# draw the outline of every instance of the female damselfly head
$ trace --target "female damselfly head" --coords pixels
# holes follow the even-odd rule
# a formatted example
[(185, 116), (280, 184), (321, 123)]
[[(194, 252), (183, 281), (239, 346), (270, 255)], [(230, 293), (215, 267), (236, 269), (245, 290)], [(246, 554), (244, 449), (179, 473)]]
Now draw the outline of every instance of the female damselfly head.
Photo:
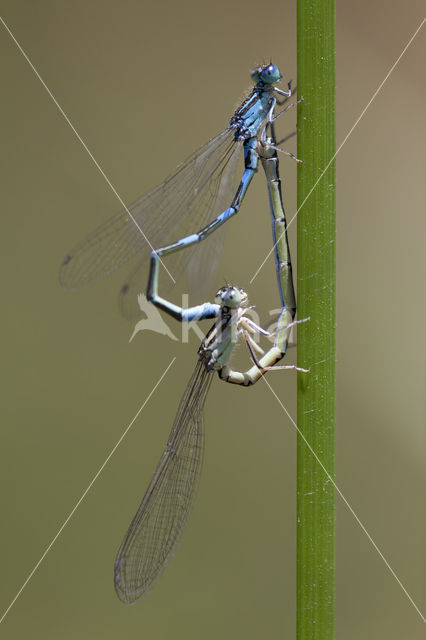
[(227, 285), (220, 288), (217, 293), (215, 297), (215, 302), (223, 307), (234, 308), (240, 307), (247, 301), (248, 297), (244, 290), (231, 285)]
[(282, 77), (279, 68), (275, 65), (269, 62), (269, 64), (258, 67), (253, 70), (251, 74), (251, 77), (254, 83), (273, 84), (277, 83)]

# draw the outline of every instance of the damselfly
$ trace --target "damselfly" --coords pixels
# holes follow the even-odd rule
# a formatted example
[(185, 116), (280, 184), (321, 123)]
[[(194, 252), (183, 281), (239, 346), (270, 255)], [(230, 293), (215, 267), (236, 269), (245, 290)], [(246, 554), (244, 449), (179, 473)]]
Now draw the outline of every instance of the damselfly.
[[(274, 232), (275, 254), (282, 308), (273, 346), (265, 355), (252, 336), (256, 333), (271, 336), (248, 318), (247, 296), (244, 291), (232, 286), (224, 286), (217, 292), (215, 304), (206, 303), (186, 310), (158, 296), (159, 258), (155, 251), (152, 255), (147, 297), (158, 307), (181, 322), (215, 318), (216, 322), (207, 334), (198, 351), (199, 359), (181, 400), (169, 439), (141, 503), (117, 554), (114, 573), (115, 588), (120, 599), (126, 603), (133, 603), (144, 595), (161, 573), (170, 560), (181, 538), (199, 481), (204, 447), (203, 407), (212, 379), (211, 373), (217, 371), (220, 379), (230, 383), (251, 386), (267, 371), (273, 369), (298, 369), (293, 365), (275, 366), (286, 352), (296, 310), (290, 256), (287, 239), (285, 215), (282, 203), (277, 155), (270, 139), (265, 139), (259, 151), (268, 183)], [(254, 364), (247, 372), (234, 371), (229, 364), (235, 345), (241, 337), (246, 341)]]
[[(142, 281), (141, 273), (149, 252), (158, 247), (177, 249), (188, 246), (202, 240), (238, 212), (243, 198), (257, 168), (259, 157), (258, 143), (265, 125), (273, 122), (282, 112), (276, 113), (276, 105), (285, 102), (291, 95), (291, 82), (286, 92), (276, 87), (282, 76), (277, 66), (271, 63), (257, 68), (251, 73), (255, 85), (251, 93), (233, 115), (227, 128), (188, 158), (163, 182), (107, 221), (73, 249), (64, 259), (60, 271), (61, 285), (67, 289), (79, 289), (103, 278), (133, 258), (139, 257), (137, 263), (128, 280), (121, 290), (121, 304), (125, 315), (134, 315), (131, 309)], [(197, 261), (195, 272), (197, 281), (206, 281), (206, 275), (201, 272), (203, 268), (212, 275), (215, 260), (213, 256), (198, 259), (193, 252), (179, 252), (170, 267), (172, 275), (177, 276), (184, 263)], [(238, 185), (235, 175), (243, 151), (245, 168)]]
[[(217, 292), (215, 304), (206, 303), (189, 309), (183, 309), (155, 296), (152, 301), (182, 321), (189, 321), (216, 318), (216, 322), (207, 334), (198, 351), (199, 359), (181, 400), (168, 441), (137, 512), (118, 551), (114, 567), (114, 581), (117, 594), (123, 602), (130, 604), (143, 596), (168, 564), (179, 542), (185, 527), (198, 484), (201, 470), (204, 446), (203, 408), (212, 379), (211, 373), (217, 371), (221, 379), (231, 383), (247, 386), (256, 382), (268, 369), (297, 369), (294, 365), (274, 366), (286, 350), (289, 332), (293, 323), (280, 327), (273, 347), (258, 361), (253, 353), (260, 348), (250, 335), (258, 331), (267, 334), (247, 317), (247, 296), (244, 291), (232, 286), (224, 286)], [(241, 372), (230, 369), (229, 360), (240, 335), (246, 340), (255, 363), (247, 372)]]

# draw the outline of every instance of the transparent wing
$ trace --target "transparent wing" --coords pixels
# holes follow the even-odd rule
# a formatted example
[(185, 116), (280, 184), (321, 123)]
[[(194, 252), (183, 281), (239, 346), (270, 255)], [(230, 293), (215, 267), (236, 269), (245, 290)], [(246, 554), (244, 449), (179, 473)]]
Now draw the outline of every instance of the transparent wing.
[[(173, 274), (179, 284), (175, 289), (181, 292), (185, 289), (180, 286), (178, 275), (184, 266), (188, 278), (187, 282), (191, 296), (191, 300), (197, 301), (207, 299), (205, 295), (212, 296), (216, 292), (210, 290), (211, 282), (217, 270), (225, 239), (226, 225), (223, 225), (201, 243), (191, 246), (190, 249), (163, 258), (167, 267)], [(136, 320), (141, 314), (138, 302), (138, 294), (145, 292), (148, 274), (149, 262), (145, 255), (138, 259), (134, 268), (130, 273), (120, 290), (118, 303), (122, 315), (130, 320)], [(168, 275), (162, 269), (160, 291), (164, 293), (172, 288), (173, 284)], [(178, 303), (183, 304), (179, 299)]]
[(141, 503), (117, 554), (114, 567), (114, 581), (117, 594), (122, 601), (129, 604), (142, 597), (159, 576), (170, 560), (182, 536), (198, 484), (202, 463), (204, 443), (203, 407), (213, 377), (200, 360), (197, 365), (181, 400), (168, 442)]
[[(201, 228), (230, 205), (232, 198), (232, 192), (236, 190), (235, 170), (241, 157), (242, 143), (234, 140), (234, 129), (228, 128), (187, 159), (162, 183), (130, 205), (128, 209), (143, 232), (143, 235), (125, 210), (120, 211), (91, 234), (68, 254), (61, 265), (60, 280), (65, 289), (77, 289), (85, 287), (105, 277), (127, 262), (136, 254), (147, 258), (151, 250), (177, 240)], [(191, 258), (191, 252), (177, 252), (175, 260), (170, 260), (170, 270), (177, 274), (183, 262)]]

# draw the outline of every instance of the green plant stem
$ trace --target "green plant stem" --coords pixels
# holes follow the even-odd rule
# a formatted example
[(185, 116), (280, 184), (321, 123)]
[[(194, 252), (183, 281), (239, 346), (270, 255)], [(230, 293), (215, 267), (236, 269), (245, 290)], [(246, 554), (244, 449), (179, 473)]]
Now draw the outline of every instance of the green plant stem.
[(335, 598), (335, 492), (330, 477), (334, 480), (335, 466), (335, 293), (336, 285), (335, 262), (335, 163), (331, 161), (335, 153), (335, 0), (298, 0), (298, 96), (304, 99), (298, 108), (298, 155), (303, 161), (298, 174), (298, 318), (310, 317), (310, 321), (298, 326), (298, 366), (311, 369), (309, 374), (298, 374), (298, 427), (324, 467), (318, 461), (300, 435), (298, 439), (297, 464), (297, 640), (331, 640), (334, 636)]

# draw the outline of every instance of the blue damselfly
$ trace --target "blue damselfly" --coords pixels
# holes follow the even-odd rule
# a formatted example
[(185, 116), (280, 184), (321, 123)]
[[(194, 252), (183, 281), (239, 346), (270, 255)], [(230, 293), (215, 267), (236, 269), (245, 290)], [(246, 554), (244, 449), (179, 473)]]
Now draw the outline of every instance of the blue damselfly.
[[(259, 158), (259, 142), (267, 124), (273, 123), (281, 112), (276, 113), (276, 105), (285, 102), (291, 95), (291, 82), (286, 92), (275, 86), (282, 77), (278, 67), (272, 63), (256, 68), (251, 74), (255, 84), (251, 93), (233, 115), (227, 128), (188, 158), (163, 182), (107, 221), (74, 248), (64, 259), (60, 271), (60, 280), (63, 287), (71, 290), (85, 287), (103, 278), (133, 258), (137, 262), (120, 293), (120, 303), (125, 315), (134, 316), (132, 306), (136, 307), (136, 298), (150, 251), (160, 247), (169, 253), (194, 244), (207, 237), (238, 211), (247, 189), (257, 169)], [(208, 257), (204, 249), (202, 259), (193, 252), (177, 252), (171, 259), (170, 272), (177, 277), (184, 263), (194, 272), (197, 283), (208, 280), (212, 276), (218, 242), (210, 245), (212, 252)], [(244, 169), (241, 179), (237, 182), (236, 173), (242, 154), (244, 154)]]

